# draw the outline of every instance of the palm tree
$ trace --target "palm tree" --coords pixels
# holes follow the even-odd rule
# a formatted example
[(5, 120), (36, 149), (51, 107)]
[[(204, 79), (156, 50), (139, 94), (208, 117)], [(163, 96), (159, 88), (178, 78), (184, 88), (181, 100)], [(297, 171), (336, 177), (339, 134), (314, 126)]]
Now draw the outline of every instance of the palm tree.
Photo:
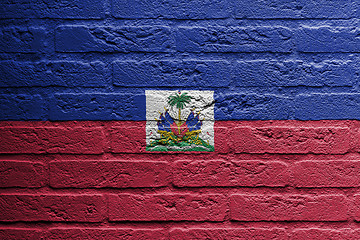
[(182, 93), (180, 91), (174, 95), (168, 97), (168, 102), (171, 107), (176, 106), (176, 109), (177, 107), (179, 111), (178, 113), (179, 121), (179, 125), (181, 125), (181, 109), (185, 109), (183, 108), (187, 105), (186, 104), (190, 103), (192, 97), (187, 95), (187, 93), (180, 94)]

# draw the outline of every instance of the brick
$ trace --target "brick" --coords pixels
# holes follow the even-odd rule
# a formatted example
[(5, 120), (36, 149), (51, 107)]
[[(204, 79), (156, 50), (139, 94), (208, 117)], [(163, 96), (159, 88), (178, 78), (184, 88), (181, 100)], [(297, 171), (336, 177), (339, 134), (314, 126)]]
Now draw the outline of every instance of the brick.
[(345, 127), (312, 127), (271, 126), (267, 127), (259, 127), (255, 128), (249, 127), (241, 127), (235, 128), (230, 137), (234, 151), (238, 153), (287, 153), (291, 154), (298, 153), (304, 154), (306, 153), (329, 154), (342, 154), (348, 152), (351, 148), (351, 133), (349, 128)]
[(113, 195), (109, 196), (109, 220), (112, 221), (220, 221), (224, 220), (226, 208), (226, 201), (223, 195), (215, 194), (206, 194), (200, 195), (196, 194), (148, 194), (144, 195), (128, 194), (121, 194), (119, 195)]
[(115, 18), (128, 18), (132, 19), (153, 18), (178, 19), (211, 19), (226, 18), (230, 16), (231, 10), (230, 5), (228, 0), (215, 0), (207, 2), (199, 0), (191, 1), (191, 2), (184, 0), (170, 0), (165, 3), (160, 0), (143, 1), (139, 0), (130, 1), (122, 0), (113, 0), (112, 13)]
[(181, 52), (282, 52), (286, 53), (292, 51), (292, 39), (293, 33), (290, 29), (283, 27), (254, 27), (250, 28), (238, 27), (217, 27), (179, 27), (177, 33), (176, 38), (177, 50)]
[(294, 178), (294, 182), (295, 186), (300, 187), (356, 187), (360, 186), (360, 178), (359, 174), (360, 168), (360, 162), (354, 161), (315, 161), (303, 161), (295, 163), (293, 170)]
[(344, 240), (353, 240), (358, 239), (352, 230), (348, 229), (342, 229), (338, 230), (332, 229), (325, 229), (311, 228), (309, 229), (296, 229), (291, 235), (291, 239), (296, 240), (320, 239)]
[(339, 28), (332, 28), (327, 26), (315, 27), (309, 27), (303, 26), (302, 28), (298, 29), (295, 35), (296, 43), (297, 50), (301, 52), (308, 52), (312, 53), (321, 52), (360, 52), (360, 40), (358, 36), (360, 32), (358, 28), (347, 28), (343, 27)]
[(115, 86), (128, 87), (199, 87), (227, 87), (230, 83), (230, 63), (227, 61), (217, 61), (213, 60), (209, 61), (181, 60), (164, 60), (162, 61), (117, 61), (113, 63), (113, 82)]
[(12, 240), (27, 239), (29, 240), (34, 239), (32, 240), (40, 239), (44, 239), (44, 237), (45, 233), (42, 231), (38, 229), (16, 228), (0, 228), (0, 239)]
[(111, 130), (110, 140), (110, 151), (114, 153), (141, 153), (145, 152), (146, 145), (145, 141), (145, 137), (146, 133), (144, 128), (134, 127), (116, 127)]
[[(353, 206), (354, 204), (354, 215), (355, 221), (360, 221), (360, 194), (356, 194), (355, 196), (354, 194)], [(360, 236), (360, 231), (358, 232), (359, 234)]]
[(50, 163), (50, 185), (55, 188), (65, 188), (69, 187), (82, 188), (87, 188), (91, 187), (100, 188), (106, 187), (123, 188), (150, 187), (157, 187), (166, 186), (169, 182), (169, 178), (170, 176), (168, 166), (166, 162), (152, 161), (140, 161), (134, 162), (109, 160), (111, 161), (56, 161)]
[(69, 94), (65, 93), (63, 94), (55, 94), (51, 100), (50, 112), (49, 116), (50, 120), (132, 120), (134, 121), (146, 119), (145, 113), (146, 109), (145, 102), (145, 95), (127, 94), (98, 93), (86, 94)]
[(113, 228), (54, 228), (51, 229), (47, 239), (92, 239), (116, 240), (121, 239), (135, 240), (142, 239), (146, 239), (150, 240), (155, 239), (163, 240), (168, 239), (165, 229), (133, 229), (127, 228), (129, 229)]
[(289, 174), (287, 170), (288, 166), (281, 162), (271, 161), (273, 162), (253, 161), (229, 161), (208, 160), (204, 161), (179, 161), (175, 162), (173, 171), (174, 173), (173, 181), (176, 186), (183, 187), (235, 186), (249, 186), (253, 187), (258, 186), (285, 186), (289, 180)]
[(93, 62), (87, 63), (83, 62), (71, 61), (33, 62), (3, 61), (5, 62), (0, 62), (0, 87), (50, 87), (54, 86), (65, 87), (102, 87), (106, 86), (106, 71), (105, 64), (98, 62)]
[(111, 128), (110, 133), (110, 151), (114, 153), (141, 153), (145, 152), (146, 148), (146, 137), (145, 126), (138, 127), (115, 127)]
[(10, 0), (8, 1), (4, 1), (0, 3), (0, 18), (13, 19), (26, 18), (24, 19), (33, 18), (44, 18), (67, 19), (97, 19), (104, 18), (105, 14), (103, 1), (83, 0), (76, 0), (70, 1), (62, 0), (58, 1), (48, 0), (40, 1), (30, 0), (26, 1), (20, 0)]
[(169, 27), (163, 26), (128, 26), (113, 28), (115, 27), (91, 27), (91, 28), (83, 26), (61, 26), (56, 29), (55, 43), (56, 43), (56, 52), (124, 52), (169, 52), (174, 44), (174, 39)]
[(0, 120), (41, 120), (45, 111), (44, 107), (45, 103), (42, 97), (36, 94), (32, 95), (24, 94), (0, 94)]
[(104, 145), (104, 134), (101, 128), (77, 127), (73, 128), (51, 127), (4, 127), (0, 129), (0, 141), (1, 139), (0, 153), (20, 154), (21, 153), (33, 153), (37, 154), (46, 153), (53, 153), (98, 154), (103, 153)]
[(357, 66), (351, 62), (331, 60), (332, 61), (324, 61), (319, 63), (298, 61), (278, 61), (256, 60), (254, 61), (238, 61), (235, 63), (233, 75), (233, 81), (236, 86), (243, 87), (283, 86), (309, 86), (313, 87), (330, 86), (353, 86), (354, 81), (357, 77)]
[(43, 164), (38, 162), (14, 161), (0, 161), (0, 187), (4, 188), (9, 187), (40, 187), (45, 186), (47, 179), (46, 172)]
[(319, 195), (315, 196), (299, 195), (238, 195), (236, 194), (231, 196), (230, 201), (230, 216), (231, 220), (244, 221), (346, 221), (348, 218), (348, 210), (347, 199), (342, 195)]
[(170, 233), (170, 239), (175, 240), (200, 240), (213, 239), (230, 240), (234, 239), (251, 240), (255, 239), (260, 240), (271, 239), (284, 240), (288, 239), (285, 229), (277, 228), (264, 229), (260, 228), (198, 228), (191, 228), (187, 229), (179, 228), (174, 228)]
[(33, 53), (42, 52), (48, 44), (48, 38), (47, 33), (45, 29), (40, 27), (2, 27), (0, 30), (0, 52), (9, 53)]
[(343, 86), (353, 86), (357, 78), (358, 70), (357, 64), (351, 61), (331, 60), (317, 63), (313, 62), (308, 63), (300, 62), (299, 61), (298, 70), (300, 73), (301, 83), (298, 85), (313, 86), (315, 87), (320, 86), (328, 86), (332, 87)]
[(274, 0), (270, 2), (266, 1), (256, 0), (250, 2), (245, 0), (235, 1), (234, 7), (235, 9), (235, 18), (262, 19), (303, 19), (307, 18), (318, 19), (337, 19), (342, 18), (347, 19), (354, 16), (355, 4), (350, 0), (331, 1), (325, 0), (312, 0), (308, 1), (304, 0), (290, 1), (278, 0)]
[[(218, 127), (214, 126), (214, 144), (215, 152), (220, 153), (227, 153), (231, 150), (230, 149), (228, 142), (229, 130), (225, 127)], [(216, 126), (216, 121), (215, 124)]]
[(106, 211), (105, 198), (101, 195), (0, 195), (0, 209), (3, 214), (0, 215), (0, 221), (8, 222), (23, 221), (48, 221), (71, 222), (99, 222), (103, 221)]
[(220, 93), (215, 93), (215, 120), (261, 120), (278, 119), (276, 120), (285, 119), (289, 119), (291, 115), (292, 109), (290, 105), (290, 100), (287, 98), (269, 94), (260, 95), (262, 94), (242, 93)]
[(360, 119), (360, 94), (352, 93), (346, 94), (348, 93), (334, 94), (322, 93), (320, 94), (301, 94), (295, 97), (294, 104), (295, 102), (295, 118), (301, 120), (310, 120), (333, 119)]

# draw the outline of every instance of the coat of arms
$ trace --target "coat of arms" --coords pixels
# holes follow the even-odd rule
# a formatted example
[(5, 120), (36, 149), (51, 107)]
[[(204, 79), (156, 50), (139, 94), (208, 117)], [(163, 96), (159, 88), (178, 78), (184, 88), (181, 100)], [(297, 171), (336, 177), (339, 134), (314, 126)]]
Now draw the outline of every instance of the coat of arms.
[(147, 133), (147, 151), (214, 151), (213, 127), (214, 123), (214, 107), (213, 92), (209, 91), (162, 91), (150, 90), (146, 91), (147, 105), (147, 125), (146, 129)]

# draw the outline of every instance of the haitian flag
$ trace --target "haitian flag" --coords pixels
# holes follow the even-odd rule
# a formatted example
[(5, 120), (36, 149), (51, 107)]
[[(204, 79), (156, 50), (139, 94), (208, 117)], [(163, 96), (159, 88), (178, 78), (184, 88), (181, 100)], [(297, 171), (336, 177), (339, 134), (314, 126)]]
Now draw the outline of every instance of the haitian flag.
[(284, 0), (109, 0), (105, 1), (83, 0), (8, 0), (0, 3), (0, 239), (267, 239), (360, 239), (359, 223), (360, 217), (360, 139), (360, 67), (359, 1), (351, 0), (288, 1)]

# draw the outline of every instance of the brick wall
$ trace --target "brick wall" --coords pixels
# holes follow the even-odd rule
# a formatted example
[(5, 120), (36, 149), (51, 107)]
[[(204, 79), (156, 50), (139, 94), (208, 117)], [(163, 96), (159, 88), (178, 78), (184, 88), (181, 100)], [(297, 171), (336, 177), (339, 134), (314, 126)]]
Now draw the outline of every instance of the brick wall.
[[(360, 71), (360, 32), (359, 28), (360, 2), (353, 0), (250, 1), (242, 0), (167, 0), (91, 0), (29, 1), (12, 0), (0, 2), (0, 239), (286, 239), (360, 239)], [(144, 89), (187, 89), (214, 90), (217, 107), (215, 111), (215, 121), (215, 153), (145, 153), (145, 130), (143, 96)]]

